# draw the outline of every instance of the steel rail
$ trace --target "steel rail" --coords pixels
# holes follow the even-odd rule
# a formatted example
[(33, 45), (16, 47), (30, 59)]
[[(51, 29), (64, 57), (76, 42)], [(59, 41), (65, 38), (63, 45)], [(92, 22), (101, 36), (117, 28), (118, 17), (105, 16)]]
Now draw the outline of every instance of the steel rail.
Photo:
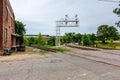
[(43, 46), (29, 46), (31, 47), (44, 50), (46, 51), (55, 52), (56, 54), (57, 50), (50, 48)]

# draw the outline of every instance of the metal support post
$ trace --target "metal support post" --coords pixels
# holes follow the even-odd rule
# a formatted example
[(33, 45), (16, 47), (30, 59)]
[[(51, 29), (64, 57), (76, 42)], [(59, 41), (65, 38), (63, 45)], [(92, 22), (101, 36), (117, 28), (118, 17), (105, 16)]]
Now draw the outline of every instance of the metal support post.
[(56, 46), (59, 47), (60, 47), (60, 27), (58, 26), (56, 26)]

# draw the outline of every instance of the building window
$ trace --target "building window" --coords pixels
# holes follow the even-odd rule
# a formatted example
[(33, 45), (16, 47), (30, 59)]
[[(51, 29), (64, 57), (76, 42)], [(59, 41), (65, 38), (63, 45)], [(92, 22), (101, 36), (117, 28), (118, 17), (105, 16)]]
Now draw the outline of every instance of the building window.
[(6, 7), (5, 12), (5, 19), (7, 23), (8, 20), (8, 9)]
[(5, 29), (4, 32), (4, 38), (6, 44), (7, 41), (7, 29)]

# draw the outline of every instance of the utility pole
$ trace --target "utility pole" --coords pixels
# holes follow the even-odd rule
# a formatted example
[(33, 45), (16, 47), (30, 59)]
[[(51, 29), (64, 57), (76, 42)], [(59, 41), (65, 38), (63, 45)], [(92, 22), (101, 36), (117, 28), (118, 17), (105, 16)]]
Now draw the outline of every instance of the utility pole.
[(60, 33), (60, 27), (79, 27), (79, 23), (78, 16), (76, 14), (74, 18), (69, 18), (68, 15), (65, 15), (65, 18), (61, 18), (60, 20), (56, 21), (56, 42), (55, 40), (56, 47), (60, 47), (60, 36), (61, 38)]

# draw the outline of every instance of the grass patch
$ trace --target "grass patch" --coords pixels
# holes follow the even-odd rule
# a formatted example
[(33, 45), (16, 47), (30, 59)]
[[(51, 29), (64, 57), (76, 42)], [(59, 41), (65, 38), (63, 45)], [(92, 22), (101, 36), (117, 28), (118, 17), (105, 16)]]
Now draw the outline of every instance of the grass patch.
[(113, 44), (110, 44), (110, 41), (108, 44), (108, 42), (105, 44), (103, 44), (100, 42), (97, 43), (97, 47), (102, 48), (103, 48), (116, 49), (120, 49), (120, 42), (118, 41), (114, 41)]
[(40, 50), (40, 54), (43, 55), (48, 54), (48, 51), (42, 50)]
[(28, 52), (39, 53), (39, 49), (31, 48), (33, 47), (26, 47), (26, 52)]
[(70, 51), (70, 48), (61, 47), (49, 46), (44, 46), (46, 47), (57, 50), (57, 51), (64, 52)]
[(97, 47), (104, 48), (116, 48), (114, 47), (110, 47), (109, 44), (97, 44)]
[(33, 52), (33, 48), (30, 47), (26, 47), (26, 52)]
[(120, 49), (120, 46), (116, 46), (116, 49)]

